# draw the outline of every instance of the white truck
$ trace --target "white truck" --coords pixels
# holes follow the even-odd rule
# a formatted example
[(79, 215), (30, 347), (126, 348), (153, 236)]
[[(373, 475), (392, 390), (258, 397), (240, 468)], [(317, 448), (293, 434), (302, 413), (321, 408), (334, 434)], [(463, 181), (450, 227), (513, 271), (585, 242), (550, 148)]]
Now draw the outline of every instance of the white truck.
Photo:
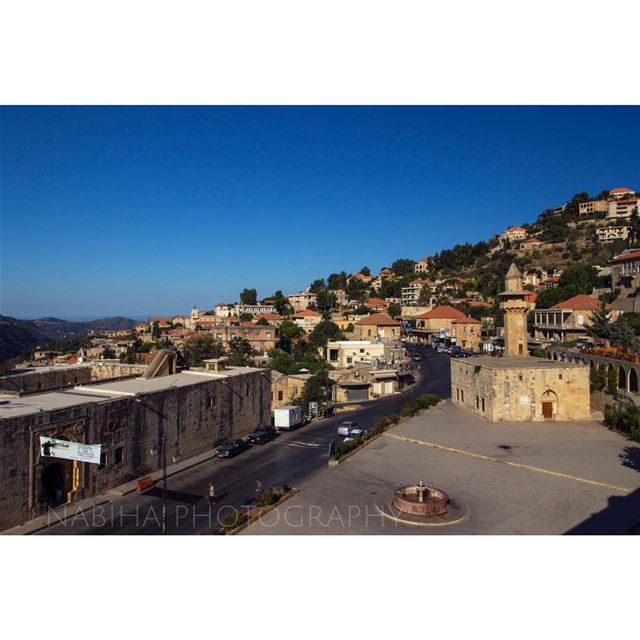
[(302, 425), (303, 423), (303, 414), (302, 407), (298, 406), (286, 406), (274, 410), (274, 426), (278, 429), (290, 430)]

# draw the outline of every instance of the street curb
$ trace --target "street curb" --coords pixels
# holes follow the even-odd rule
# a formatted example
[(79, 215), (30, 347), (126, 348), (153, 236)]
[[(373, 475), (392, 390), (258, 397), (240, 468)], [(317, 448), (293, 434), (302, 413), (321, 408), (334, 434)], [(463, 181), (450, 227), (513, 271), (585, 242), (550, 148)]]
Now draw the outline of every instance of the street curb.
[(293, 486), (290, 491), (283, 495), (275, 504), (262, 507), (258, 513), (250, 517), (247, 521), (235, 528), (227, 531), (223, 531), (222, 535), (236, 535), (261, 518), (265, 515), (278, 507), (289, 499), (298, 494), (301, 491)]
[(399, 421), (395, 424), (389, 426), (379, 434), (365, 441), (358, 447), (349, 453), (337, 459), (333, 458), (329, 458), (328, 463), (329, 468), (334, 468), (343, 462), (347, 461), (351, 457), (360, 451), (368, 445), (380, 437), (385, 435), (392, 429), (402, 424), (402, 422), (420, 415), (425, 411), (437, 408), (445, 400), (441, 399), (437, 404), (423, 410), (413, 416), (400, 417)]

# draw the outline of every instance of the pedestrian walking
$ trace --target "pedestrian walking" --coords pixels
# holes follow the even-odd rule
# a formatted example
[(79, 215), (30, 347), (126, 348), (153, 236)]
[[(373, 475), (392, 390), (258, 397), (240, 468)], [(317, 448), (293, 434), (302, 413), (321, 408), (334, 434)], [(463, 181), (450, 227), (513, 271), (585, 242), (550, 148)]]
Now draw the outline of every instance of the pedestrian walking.
[(262, 483), (260, 479), (256, 480), (256, 490), (255, 488), (256, 494), (256, 500), (259, 502), (262, 496), (263, 492), (263, 487)]
[(215, 501), (215, 489), (214, 485), (211, 481), (208, 486), (207, 495), (208, 500), (210, 505), (212, 505)]

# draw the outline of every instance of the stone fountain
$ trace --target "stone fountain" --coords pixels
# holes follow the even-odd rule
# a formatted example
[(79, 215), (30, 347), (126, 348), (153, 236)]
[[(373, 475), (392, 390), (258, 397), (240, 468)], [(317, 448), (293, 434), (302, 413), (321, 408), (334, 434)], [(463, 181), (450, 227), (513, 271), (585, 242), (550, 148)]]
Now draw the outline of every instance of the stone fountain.
[(394, 491), (394, 498), (392, 504), (394, 508), (401, 512), (412, 516), (425, 517), (440, 516), (444, 515), (448, 512), (450, 500), (448, 494), (444, 491), (420, 481), (417, 484), (404, 486), (400, 487)]

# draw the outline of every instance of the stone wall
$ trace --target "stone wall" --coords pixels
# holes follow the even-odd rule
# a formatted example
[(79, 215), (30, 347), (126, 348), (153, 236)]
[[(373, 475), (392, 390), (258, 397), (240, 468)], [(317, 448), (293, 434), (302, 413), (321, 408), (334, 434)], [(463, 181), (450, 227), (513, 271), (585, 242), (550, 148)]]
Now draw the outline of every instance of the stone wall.
[(516, 365), (512, 368), (491, 368), (483, 366), (476, 360), (451, 360), (452, 401), (457, 404), (492, 421), (544, 421), (543, 402), (549, 402), (552, 406), (552, 421), (590, 420), (589, 368), (582, 365), (563, 364), (557, 363), (548, 367), (529, 367)]
[[(223, 440), (245, 436), (260, 424), (269, 424), (271, 409), (269, 371), (258, 371), (224, 378), (200, 381), (194, 375), (194, 384), (147, 393), (139, 401), (132, 397), (102, 400), (61, 409), (2, 419), (0, 431), (0, 512), (0, 531), (9, 528), (47, 512), (42, 493), (42, 475), (47, 466), (55, 462), (64, 466), (64, 493), (70, 502), (92, 496), (156, 470), (161, 467), (161, 435), (166, 432), (168, 464), (176, 457), (183, 459), (210, 450)], [(102, 444), (104, 466), (40, 457), (39, 435), (56, 436), (90, 444)]]
[(100, 380), (107, 380), (126, 377), (139, 376), (145, 371), (146, 367), (142, 365), (131, 365), (116, 363), (106, 363), (96, 362), (75, 367), (45, 368), (0, 377), (0, 392), (11, 394), (31, 393), (78, 385)]

